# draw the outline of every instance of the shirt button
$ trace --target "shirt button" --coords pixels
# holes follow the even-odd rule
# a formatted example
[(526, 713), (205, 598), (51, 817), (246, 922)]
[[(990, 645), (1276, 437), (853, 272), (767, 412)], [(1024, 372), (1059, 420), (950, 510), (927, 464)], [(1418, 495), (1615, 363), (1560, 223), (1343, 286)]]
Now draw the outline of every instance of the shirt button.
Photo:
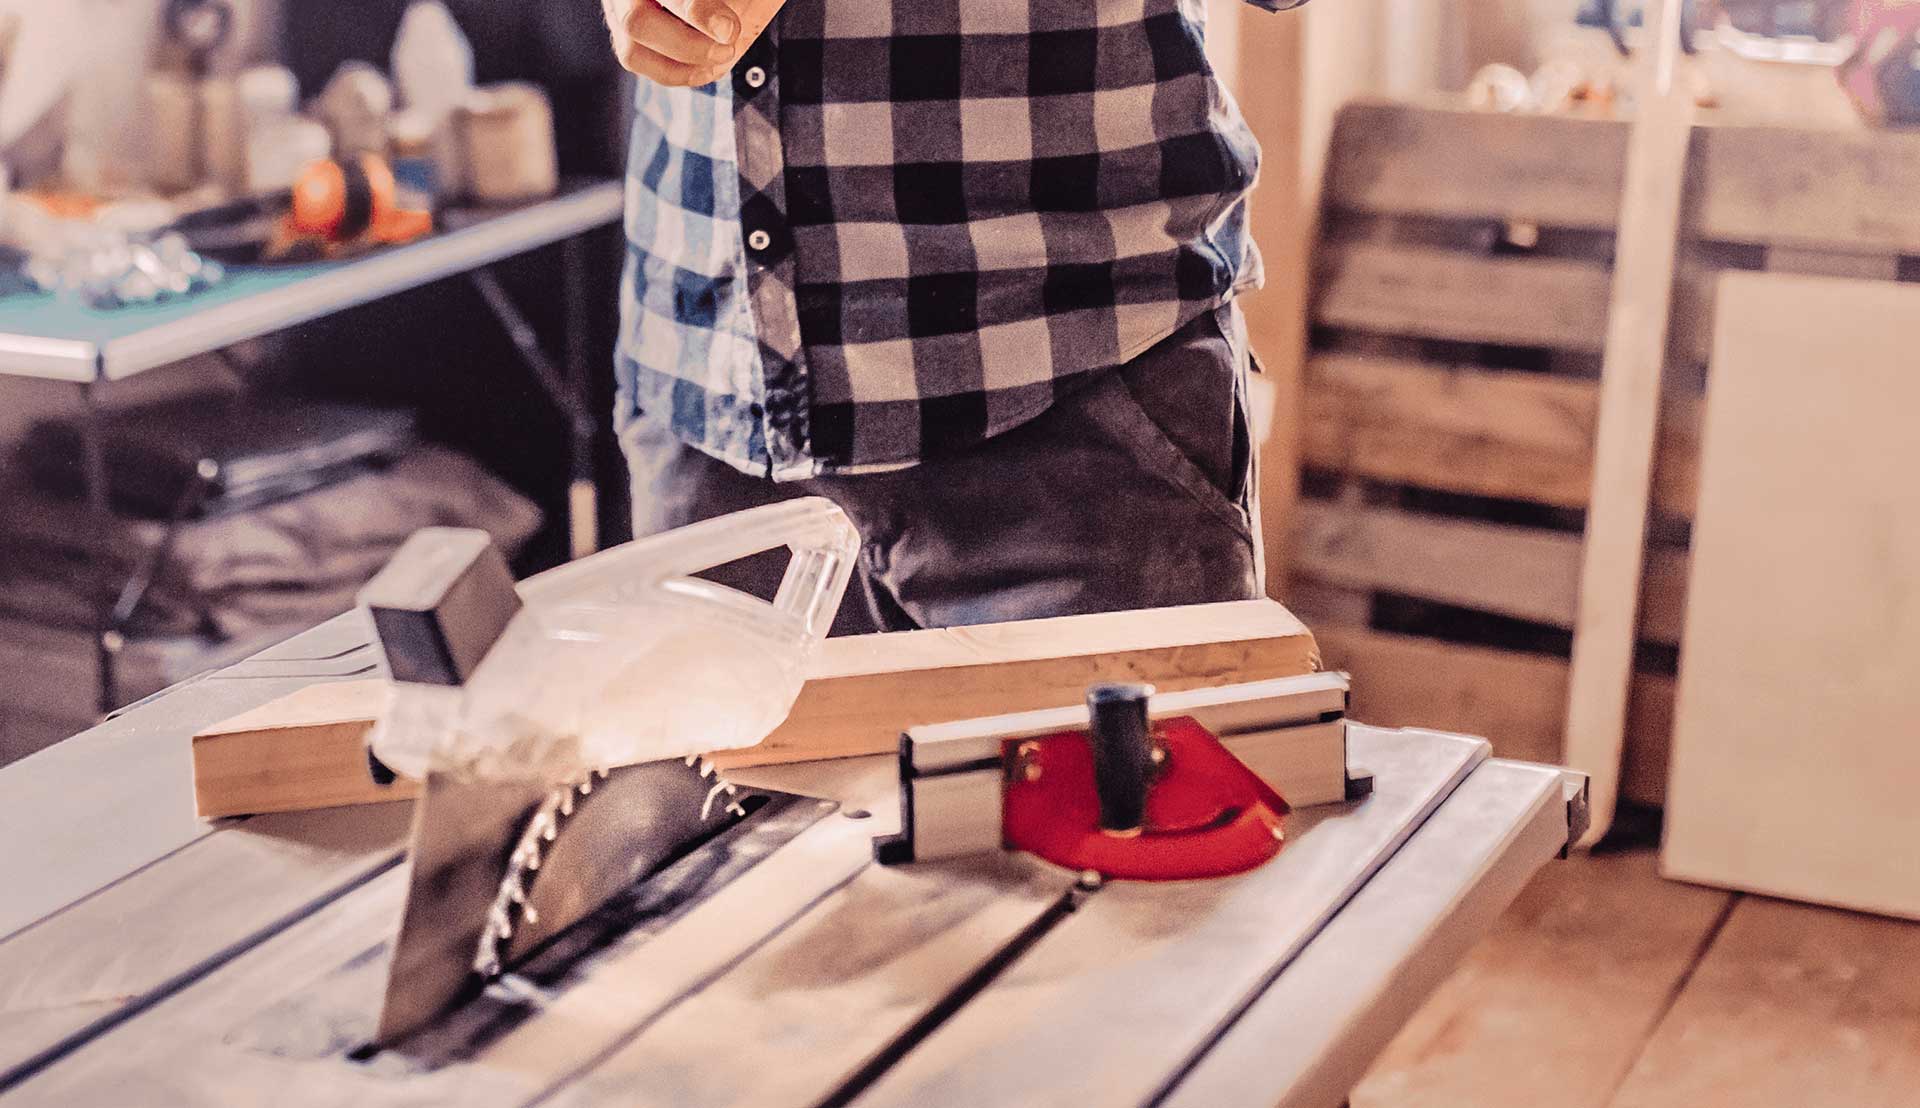
[(752, 66), (745, 71), (743, 76), (746, 84), (753, 89), (759, 89), (766, 83), (767, 77), (766, 71), (761, 66)]
[(746, 242), (749, 248), (757, 252), (766, 251), (770, 246), (772, 241), (769, 233), (763, 229), (755, 229), (748, 234)]

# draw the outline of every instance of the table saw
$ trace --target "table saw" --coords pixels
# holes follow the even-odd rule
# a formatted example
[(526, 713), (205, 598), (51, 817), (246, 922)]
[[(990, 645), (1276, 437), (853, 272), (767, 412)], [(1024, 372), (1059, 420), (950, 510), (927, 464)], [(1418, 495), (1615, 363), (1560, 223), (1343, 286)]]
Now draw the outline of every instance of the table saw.
[[(1375, 1054), (1536, 870), (1585, 829), (1585, 778), (1549, 767), (1494, 760), (1484, 739), (1350, 724), (1345, 675), (1311, 671), (1251, 682), (1237, 667), (1159, 690), (1140, 680), (1144, 660), (1099, 637), (1084, 702), (954, 720), (902, 712), (897, 755), (739, 765), (791, 708), (846, 584), (859, 536), (823, 500), (768, 507), (646, 539), (516, 585), (482, 533), (425, 529), (361, 593), (361, 608), (244, 662), (142, 702), (95, 729), (0, 772), (0, 827), (13, 841), (0, 873), (0, 1108), (18, 1104), (1168, 1104), (1339, 1104)], [(409, 799), (196, 821), (188, 739), (209, 724), (301, 687), (384, 673), (394, 694), (361, 748), (368, 774), (410, 777)], [(794, 556), (770, 604), (697, 579), (697, 569), (779, 544)], [(1014, 626), (1030, 638), (1066, 638), (1056, 620)], [(1205, 608), (1128, 614), (1152, 626)], [(701, 754), (735, 751), (731, 769)]]
[(0, 774), (0, 825), (14, 844), (0, 868), (0, 1106), (35, 1104), (842, 1104), (1339, 1104), (1372, 1058), (1539, 867), (1565, 847), (1581, 801), (1561, 770), (1493, 759), (1481, 739), (1352, 726), (1350, 756), (1374, 775), (1368, 797), (1294, 812), (1280, 856), (1253, 871), (1211, 881), (1101, 884), (1017, 853), (882, 867), (871, 846), (895, 821), (892, 759), (847, 759), (794, 768), (796, 788), (835, 783), (841, 803), (777, 794), (624, 893), (400, 1050), (372, 1047), (388, 950), (406, 883), (407, 803), (338, 808), (207, 823), (192, 818), (185, 745), (195, 728), (305, 684), (366, 674), (375, 666), (368, 625), (351, 613), (228, 669), (165, 693)]

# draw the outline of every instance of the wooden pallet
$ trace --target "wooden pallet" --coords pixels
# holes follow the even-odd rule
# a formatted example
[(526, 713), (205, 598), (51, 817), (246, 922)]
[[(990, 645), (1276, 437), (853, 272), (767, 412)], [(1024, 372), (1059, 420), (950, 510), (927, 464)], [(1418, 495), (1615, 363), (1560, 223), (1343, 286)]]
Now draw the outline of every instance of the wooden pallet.
[[(1501, 754), (1552, 760), (1560, 756), (1568, 679), (1567, 640), (1576, 612), (1614, 244), (1629, 126), (1619, 120), (1501, 115), (1389, 102), (1359, 102), (1342, 109), (1331, 143), (1315, 267), (1300, 440), (1306, 490), (1293, 522), (1288, 603), (1315, 627), (1328, 663), (1355, 672), (1354, 715), (1385, 724), (1420, 724), (1490, 735)], [(1698, 437), (1718, 273), (1750, 269), (1920, 280), (1920, 133), (1804, 130), (1708, 124), (1693, 133), (1641, 602), (1641, 671), (1634, 682), (1622, 795), (1660, 802), (1687, 575), (1686, 539), (1697, 487)]]

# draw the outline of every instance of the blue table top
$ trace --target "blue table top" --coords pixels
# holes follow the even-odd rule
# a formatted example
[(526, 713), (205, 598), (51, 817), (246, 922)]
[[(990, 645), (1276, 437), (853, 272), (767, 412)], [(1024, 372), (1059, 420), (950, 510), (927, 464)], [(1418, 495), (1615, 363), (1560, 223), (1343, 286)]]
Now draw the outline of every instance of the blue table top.
[(26, 292), (0, 296), (0, 374), (82, 382), (121, 378), (490, 264), (502, 258), (553, 243), (619, 220), (624, 196), (620, 181), (572, 182), (553, 198), (509, 209), (466, 213), (455, 226), (415, 242), (344, 260), (285, 266), (229, 267), (227, 280), (213, 288), (164, 302), (105, 309), (90, 308), (69, 297)]
[(163, 302), (103, 309), (90, 308), (71, 297), (25, 292), (0, 297), (0, 333), (87, 343), (100, 347), (155, 326), (184, 319), (215, 306), (287, 286), (352, 263), (343, 261), (276, 267), (228, 267), (226, 280), (214, 287)]

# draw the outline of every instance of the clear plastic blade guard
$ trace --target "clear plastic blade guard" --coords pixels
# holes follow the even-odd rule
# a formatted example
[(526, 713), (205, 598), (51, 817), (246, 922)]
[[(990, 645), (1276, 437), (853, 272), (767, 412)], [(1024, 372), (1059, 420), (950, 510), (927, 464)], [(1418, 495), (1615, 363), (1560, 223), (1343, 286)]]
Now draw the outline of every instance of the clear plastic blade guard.
[[(424, 778), (428, 769), (490, 777), (561, 777), (592, 769), (755, 745), (783, 721), (804, 682), (807, 662), (830, 626), (846, 589), (859, 547), (859, 535), (839, 507), (817, 496), (750, 509), (609, 549), (532, 578), (518, 586), (524, 605), (464, 687), (396, 684), (394, 701), (370, 740), (378, 757), (399, 772)], [(793, 554), (773, 604), (693, 576), (700, 571), (781, 546)]]

